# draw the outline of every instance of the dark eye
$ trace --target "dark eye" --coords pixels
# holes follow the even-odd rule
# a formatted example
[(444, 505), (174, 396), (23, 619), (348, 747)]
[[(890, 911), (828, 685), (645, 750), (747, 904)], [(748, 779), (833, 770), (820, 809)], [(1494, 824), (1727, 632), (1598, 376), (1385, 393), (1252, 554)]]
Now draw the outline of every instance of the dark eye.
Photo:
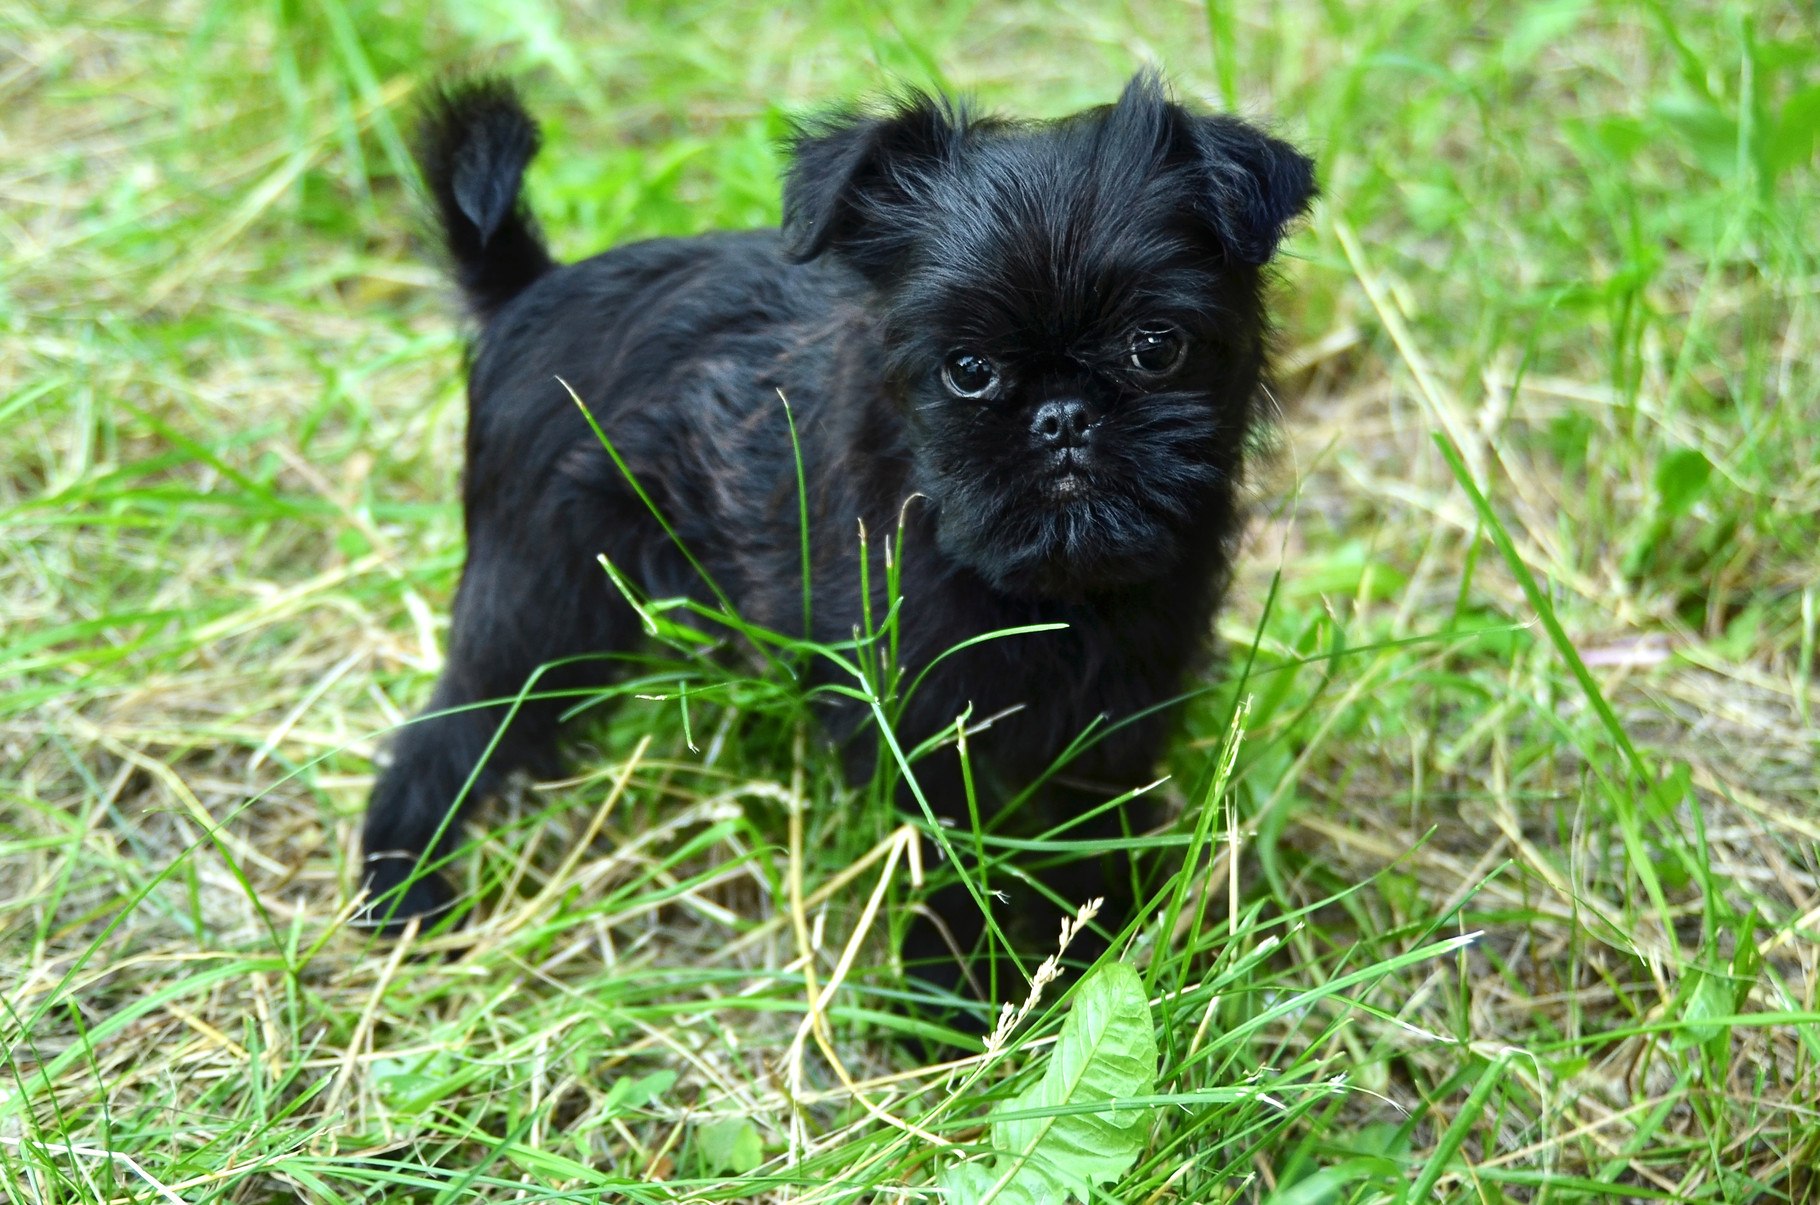
[(985, 399), (995, 393), (999, 382), (998, 372), (991, 360), (974, 352), (956, 351), (949, 354), (942, 366), (941, 372), (943, 383), (949, 391), (958, 397), (969, 399)]
[(1181, 364), (1186, 352), (1186, 340), (1180, 329), (1166, 323), (1140, 326), (1131, 336), (1127, 351), (1127, 362), (1130, 367), (1146, 375), (1159, 376), (1172, 372)]

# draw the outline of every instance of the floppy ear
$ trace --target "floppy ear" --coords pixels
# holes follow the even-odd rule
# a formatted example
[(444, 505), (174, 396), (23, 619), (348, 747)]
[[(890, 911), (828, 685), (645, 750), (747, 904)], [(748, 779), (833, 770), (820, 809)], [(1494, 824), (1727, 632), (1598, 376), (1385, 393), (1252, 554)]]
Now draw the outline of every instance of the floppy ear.
[(1288, 144), (1228, 115), (1189, 117), (1191, 147), (1208, 186), (1204, 198), (1207, 217), (1230, 254), (1241, 261), (1259, 267), (1272, 257), (1288, 223), (1305, 212), (1318, 191), (1313, 161)]
[(1193, 205), (1231, 258), (1258, 267), (1270, 259), (1288, 223), (1304, 212), (1316, 193), (1313, 162), (1285, 143), (1229, 115), (1200, 115), (1170, 99), (1168, 88), (1155, 70), (1143, 70), (1134, 75), (1106, 116), (1107, 142), (1137, 156), (1119, 169), (1128, 172), (1150, 171), (1145, 160), (1154, 155), (1197, 176)]
[(799, 127), (791, 142), (792, 161), (784, 182), (782, 232), (786, 256), (799, 263), (833, 250), (866, 275), (875, 277), (887, 270), (907, 248), (914, 230), (919, 186), (956, 152), (966, 123), (965, 113), (943, 99), (913, 92), (901, 99), (890, 113), (881, 116), (847, 113)]

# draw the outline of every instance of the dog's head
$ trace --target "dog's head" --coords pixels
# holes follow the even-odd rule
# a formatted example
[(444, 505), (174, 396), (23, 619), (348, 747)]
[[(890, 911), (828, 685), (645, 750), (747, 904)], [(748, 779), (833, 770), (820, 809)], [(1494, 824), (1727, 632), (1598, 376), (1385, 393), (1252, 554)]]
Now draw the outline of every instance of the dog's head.
[(802, 132), (785, 186), (783, 235), (792, 258), (836, 255), (878, 288), (891, 381), (900, 394), (917, 456), (916, 484), (936, 505), (944, 550), (1007, 591), (1074, 597), (1167, 574), (1233, 484), (1263, 369), (1265, 330), (1259, 271), (1314, 193), (1313, 164), (1290, 146), (1230, 117), (1199, 115), (1171, 101), (1153, 76), (1139, 75), (1115, 104), (1048, 124), (973, 117), (958, 106), (918, 94), (884, 115), (846, 115)]

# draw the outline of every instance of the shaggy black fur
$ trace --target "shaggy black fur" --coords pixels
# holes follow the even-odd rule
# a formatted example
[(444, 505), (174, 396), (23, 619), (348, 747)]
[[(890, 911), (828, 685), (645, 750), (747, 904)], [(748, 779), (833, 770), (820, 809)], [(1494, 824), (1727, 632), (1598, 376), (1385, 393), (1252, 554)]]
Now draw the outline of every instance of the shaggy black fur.
[[(793, 408), (809, 492), (814, 637), (849, 639), (862, 612), (857, 524), (887, 534), (905, 512), (901, 660), (911, 674), (971, 636), (1012, 626), (1061, 621), (1066, 631), (983, 643), (941, 662), (908, 705), (900, 727), (907, 746), (971, 714), (1011, 712), (969, 743), (992, 782), (1028, 784), (1096, 718), (1128, 719), (1067, 768), (1076, 786), (1051, 792), (1053, 806), (1082, 809), (1150, 779), (1171, 719), (1168, 701), (1201, 664), (1239, 522), (1235, 496), (1266, 363), (1263, 265), (1315, 191), (1310, 160), (1234, 118), (1191, 113), (1143, 74), (1111, 105), (1042, 125), (981, 117), (943, 100), (912, 94), (885, 113), (840, 115), (800, 132), (785, 187), (783, 229), (634, 243), (565, 267), (551, 261), (518, 194), (538, 133), (509, 87), (490, 81), (453, 87), (430, 104), (417, 147), (455, 272), (482, 327), (472, 360), (465, 500), (469, 554), (454, 608), (448, 663), (425, 716), (402, 731), (369, 809), (364, 836), (376, 924), (445, 908), (449, 889), (417, 866), (453, 846), (456, 799), (483, 800), (514, 767), (550, 765), (560, 703), (527, 702), (486, 757), (511, 697), (546, 662), (637, 646), (640, 625), (595, 562), (602, 553), (650, 596), (709, 595), (614, 464), (558, 378), (573, 387), (676, 532), (749, 622), (800, 633), (803, 611), (795, 462), (780, 392)], [(939, 812), (966, 816), (952, 758), (919, 774)], [(542, 687), (586, 687), (611, 673), (598, 659), (546, 672)], [(851, 737), (863, 715), (832, 719), (835, 740)], [(979, 928), (950, 916), (964, 941)]]

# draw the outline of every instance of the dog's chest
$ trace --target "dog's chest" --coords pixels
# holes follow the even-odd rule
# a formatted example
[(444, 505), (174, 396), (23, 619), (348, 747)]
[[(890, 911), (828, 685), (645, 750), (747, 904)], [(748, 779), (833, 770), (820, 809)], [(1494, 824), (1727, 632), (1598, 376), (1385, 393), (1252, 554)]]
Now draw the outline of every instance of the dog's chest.
[[(991, 736), (980, 748), (1001, 750), (1017, 763), (1031, 762), (1038, 772), (1071, 741), (1090, 729), (1129, 720), (1175, 692), (1199, 659), (1192, 616), (1161, 611), (1149, 599), (1133, 599), (1128, 610), (1032, 606), (994, 615), (975, 598), (955, 605), (947, 618), (972, 620), (975, 631), (964, 633), (951, 623), (943, 632), (916, 633), (914, 616), (907, 617), (914, 656), (934, 665), (905, 712), (906, 725), (915, 739), (952, 723), (957, 715), (968, 714), (970, 727), (991, 721)], [(995, 636), (935, 659), (970, 636), (1059, 623), (1066, 627)]]

